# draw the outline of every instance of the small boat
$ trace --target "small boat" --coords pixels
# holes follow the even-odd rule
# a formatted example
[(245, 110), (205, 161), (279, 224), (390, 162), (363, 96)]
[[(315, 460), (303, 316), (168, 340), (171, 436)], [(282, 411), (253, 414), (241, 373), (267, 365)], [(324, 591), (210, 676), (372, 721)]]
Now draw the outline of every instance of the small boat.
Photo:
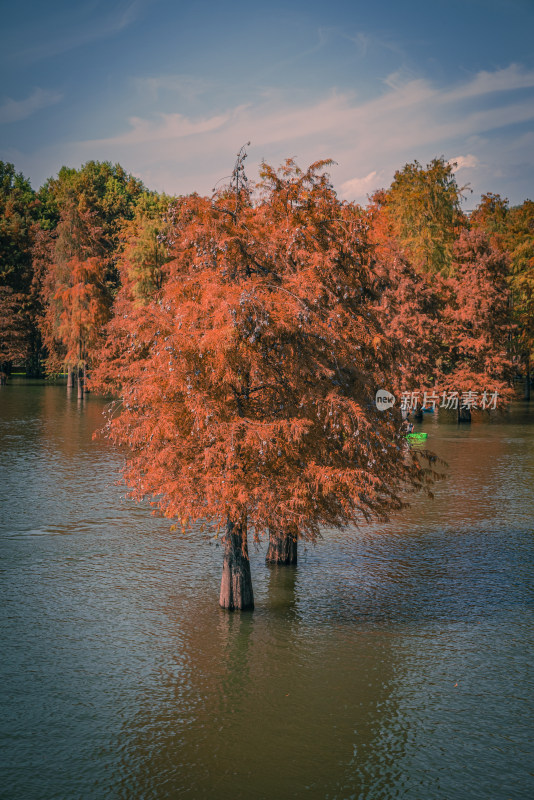
[(428, 433), (419, 431), (420, 432), (413, 432), (406, 434), (406, 438), (413, 441), (423, 441), (427, 439)]

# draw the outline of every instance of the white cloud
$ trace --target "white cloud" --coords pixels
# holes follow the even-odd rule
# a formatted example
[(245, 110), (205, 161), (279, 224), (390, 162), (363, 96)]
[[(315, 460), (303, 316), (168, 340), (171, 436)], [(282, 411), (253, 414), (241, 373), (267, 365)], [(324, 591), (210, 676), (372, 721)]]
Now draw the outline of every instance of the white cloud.
[(458, 156), (451, 159), (447, 162), (451, 165), (456, 165), (454, 172), (458, 171), (462, 169), (470, 169), (474, 168), (478, 166), (480, 162), (478, 158), (471, 154), (464, 156)]
[(340, 194), (343, 199), (352, 200), (360, 200), (364, 198), (375, 189), (378, 188), (377, 183), (380, 177), (375, 169), (366, 176), (362, 178), (354, 178), (342, 183), (340, 189)]
[(10, 98), (6, 98), (0, 107), (0, 124), (10, 123), (22, 120), (27, 118), (39, 110), (46, 107), (59, 102), (62, 98), (61, 93), (45, 90), (37, 87), (28, 97), (22, 100), (14, 100)]

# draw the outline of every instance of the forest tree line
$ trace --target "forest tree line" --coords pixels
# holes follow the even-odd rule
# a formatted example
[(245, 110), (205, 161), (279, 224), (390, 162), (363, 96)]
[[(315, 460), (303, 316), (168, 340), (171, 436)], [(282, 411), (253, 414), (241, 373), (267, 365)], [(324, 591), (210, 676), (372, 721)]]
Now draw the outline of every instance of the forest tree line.
[(0, 330), (2, 373), (23, 365), (29, 375), (68, 373), (68, 386), (77, 381), (79, 398), (89, 387), (113, 398), (102, 433), (128, 450), (125, 478), (134, 499), (146, 498), (165, 515), (179, 521), (183, 529), (211, 527), (215, 536), (223, 526), (224, 555), (220, 605), (229, 609), (254, 607), (246, 534), (269, 535), (268, 561), (296, 562), (297, 539), (315, 540), (325, 526), (342, 528), (355, 522), (387, 519), (389, 513), (405, 508), (409, 491), (429, 491), (438, 476), (433, 452), (408, 448), (398, 408), (384, 412), (374, 404), (376, 391), (442, 393), (458, 400), (458, 395), (491, 391), (504, 402), (513, 396), (513, 378), (522, 377), (528, 390), (533, 344), (534, 238), (532, 201), (513, 208), (498, 195), (488, 194), (471, 214), (463, 213), (453, 166), (440, 157), (424, 167), (415, 161), (397, 172), (389, 188), (376, 191), (366, 207), (339, 200), (330, 181), (328, 160), (314, 163), (304, 172), (290, 158), (278, 169), (262, 163), (258, 184), (248, 183), (241, 149), (229, 183), (207, 198), (196, 194), (171, 198), (151, 191), (116, 164), (89, 162), (79, 170), (65, 168), (36, 193), (12, 165), (2, 165)]
[[(0, 371), (6, 376), (15, 369), (33, 377), (67, 372), (70, 381), (79, 380), (83, 392), (85, 379), (103, 357), (107, 326), (116, 312), (121, 287), (128, 286), (133, 303), (141, 305), (160, 292), (173, 256), (173, 237), (191, 197), (171, 197), (151, 191), (119, 165), (90, 161), (79, 169), (63, 168), (37, 191), (10, 163), (0, 162)], [(440, 157), (424, 168), (415, 161), (397, 172), (390, 188), (376, 191), (365, 208), (348, 202), (345, 206), (364, 221), (374, 253), (373, 276), (385, 334), (402, 340), (411, 354), (418, 381), (411, 374), (411, 386), (436, 383), (434, 369), (436, 339), (441, 343), (440, 363), (445, 373), (486, 371), (495, 385), (509, 381), (511, 364), (515, 375), (523, 377), (528, 394), (534, 345), (534, 203), (530, 200), (512, 208), (500, 195), (488, 193), (468, 216), (462, 209), (462, 188), (458, 186), (452, 166)]]

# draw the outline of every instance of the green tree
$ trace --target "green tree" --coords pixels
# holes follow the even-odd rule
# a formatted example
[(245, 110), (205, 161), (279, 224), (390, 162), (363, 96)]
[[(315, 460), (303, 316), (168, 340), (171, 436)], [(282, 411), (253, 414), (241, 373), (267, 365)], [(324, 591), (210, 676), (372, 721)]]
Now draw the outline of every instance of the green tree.
[(16, 172), (13, 164), (0, 161), (0, 323), (2, 334), (0, 345), (0, 371), (7, 372), (12, 364), (25, 365), (28, 374), (39, 374), (40, 339), (36, 321), (39, 311), (39, 299), (34, 284), (34, 274), (32, 260), (32, 246), (35, 230), (35, 224), (38, 214), (36, 196), (30, 184), (21, 173)]
[(137, 199), (131, 219), (124, 220), (120, 233), (121, 246), (118, 262), (122, 286), (128, 285), (132, 295), (143, 304), (153, 297), (155, 293), (161, 289), (166, 275), (165, 266), (170, 259), (166, 242), (166, 234), (178, 208), (178, 200), (152, 192), (145, 192)]
[[(125, 219), (133, 217), (135, 202), (145, 190), (141, 182), (125, 172), (121, 166), (103, 162), (89, 161), (79, 170), (63, 167), (56, 178), (48, 180), (39, 195), (42, 208), (43, 227), (50, 233), (49, 262), (45, 271), (42, 290), (44, 309), (42, 330), (48, 353), (47, 368), (48, 372), (56, 372), (66, 366), (69, 372), (69, 383), (73, 369), (78, 371), (80, 388), (81, 376), (96, 357), (102, 336), (102, 324), (109, 316), (112, 303), (120, 284), (117, 261), (120, 242), (120, 232)], [(69, 322), (79, 318), (71, 313), (73, 301), (79, 309), (81, 297), (91, 298), (91, 309), (98, 298), (98, 312), (84, 316), (84, 341), (76, 348), (71, 345), (76, 333), (68, 330)], [(83, 290), (84, 281), (92, 287)]]
[(459, 187), (454, 174), (454, 166), (442, 158), (434, 158), (424, 169), (417, 161), (405, 165), (403, 169), (395, 173), (394, 179), (389, 189), (374, 194), (374, 202), (384, 208), (392, 235), (396, 238), (405, 257), (421, 272), (449, 274), (452, 266), (454, 244), (460, 229), (467, 223), (459, 205), (466, 187)]

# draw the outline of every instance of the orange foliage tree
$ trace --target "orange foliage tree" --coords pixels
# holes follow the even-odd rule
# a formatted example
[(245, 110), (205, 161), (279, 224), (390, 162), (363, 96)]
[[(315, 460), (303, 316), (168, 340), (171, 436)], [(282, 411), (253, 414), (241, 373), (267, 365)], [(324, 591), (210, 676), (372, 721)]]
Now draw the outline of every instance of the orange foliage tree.
[(69, 282), (65, 285), (59, 285), (53, 299), (58, 302), (61, 309), (57, 334), (65, 348), (64, 359), (66, 364), (79, 366), (79, 389), (81, 394), (85, 386), (88, 357), (98, 344), (101, 332), (109, 317), (109, 309), (106, 293), (102, 284), (102, 263), (100, 258), (92, 257), (82, 260), (74, 256), (68, 263)]
[(511, 349), (516, 369), (523, 374), (525, 381), (525, 399), (530, 399), (532, 372), (531, 366), (534, 355), (534, 201), (527, 200), (519, 206), (509, 207), (508, 202), (497, 194), (489, 194), (483, 195), (481, 202), (470, 217), (470, 223), (474, 228), (483, 230), (489, 237), (491, 244), (507, 256), (509, 264), (509, 284), (511, 291), (511, 306), (515, 329)]
[(257, 538), (273, 529), (285, 536), (316, 539), (321, 526), (340, 527), (363, 520), (384, 519), (390, 511), (404, 507), (406, 489), (427, 488), (435, 473), (406, 448), (398, 414), (376, 410), (374, 395), (388, 380), (394, 365), (374, 307), (371, 248), (366, 223), (355, 208), (339, 202), (323, 169), (329, 162), (318, 162), (303, 172), (290, 160), (278, 171), (264, 164), (257, 198), (253, 199), (244, 174), (242, 153), (234, 170), (232, 184), (211, 200), (195, 196), (183, 199), (169, 240), (173, 257), (161, 289), (141, 308), (124, 302), (109, 327), (109, 350), (94, 379), (97, 385), (120, 396), (112, 406), (105, 432), (113, 441), (131, 448), (125, 476), (135, 498), (150, 497), (165, 515), (181, 519), (184, 527), (202, 521), (224, 529), (224, 556), (219, 604), (228, 609), (254, 606), (247, 543), (247, 529)]
[[(391, 385), (393, 391), (416, 391), (422, 401), (426, 390), (429, 397), (457, 397), (458, 419), (470, 421), (470, 408), (462, 403), (472, 402), (477, 406), (486, 391), (488, 399), (496, 391), (500, 406), (510, 398), (511, 365), (507, 348), (512, 329), (510, 318), (506, 260), (482, 232), (470, 231), (458, 208), (460, 192), (455, 184), (450, 167), (437, 160), (432, 169), (414, 171), (411, 164), (400, 172), (389, 190), (374, 193), (369, 211), (372, 238), (376, 249), (376, 271), (379, 299), (378, 308), (382, 314), (384, 329), (393, 346), (397, 365)], [(430, 245), (434, 224), (444, 229), (435, 247)], [(414, 194), (414, 185), (425, 190)]]
[(42, 325), (43, 337), (48, 353), (47, 368), (49, 372), (60, 371), (65, 365), (68, 369), (70, 379), (77, 371), (78, 377), (78, 391), (81, 396), (84, 390), (84, 379), (91, 347), (96, 342), (98, 326), (102, 329), (109, 315), (111, 300), (105, 289), (105, 264), (100, 243), (101, 228), (94, 223), (94, 215), (79, 206), (77, 197), (68, 197), (63, 203), (57, 228), (53, 235), (49, 234), (49, 261), (45, 270), (42, 290), (44, 310)]
[[(444, 314), (447, 334), (448, 356), (443, 366), (441, 389), (477, 392), (479, 401), (481, 392), (497, 392), (500, 405), (511, 398), (512, 363), (508, 353), (508, 345), (513, 328), (510, 318), (510, 311), (507, 261), (505, 256), (491, 245), (483, 232), (475, 230), (470, 231), (464, 230), (454, 245), (452, 275), (448, 282), (451, 290)], [(459, 407), (459, 419), (470, 419), (470, 410), (467, 406), (463, 412)]]
[(20, 312), (20, 302), (19, 295), (15, 294), (10, 287), (0, 285), (0, 385), (6, 382), (7, 378), (6, 365), (23, 362), (27, 352), (27, 328), (26, 321)]
[(67, 367), (70, 379), (77, 370), (79, 394), (83, 394), (85, 371), (94, 362), (102, 342), (103, 321), (107, 320), (119, 282), (116, 261), (121, 227), (132, 215), (132, 210), (143, 189), (142, 183), (127, 174), (119, 165), (89, 161), (79, 170), (62, 168), (56, 179), (50, 179), (40, 192), (42, 211), (43, 237), (48, 239), (48, 246), (34, 257), (44, 262), (41, 294), (44, 310), (41, 326), (47, 351), (47, 372), (56, 372)]

